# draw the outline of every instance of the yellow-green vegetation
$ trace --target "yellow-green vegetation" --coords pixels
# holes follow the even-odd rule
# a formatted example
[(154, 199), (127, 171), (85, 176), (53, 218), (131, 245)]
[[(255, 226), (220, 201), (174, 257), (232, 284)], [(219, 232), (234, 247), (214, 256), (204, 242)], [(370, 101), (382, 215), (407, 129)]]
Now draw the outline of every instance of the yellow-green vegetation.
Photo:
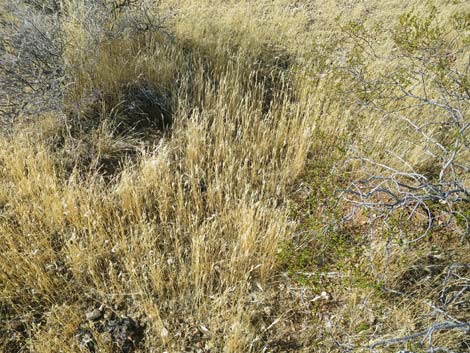
[[(366, 352), (467, 352), (470, 348), (470, 193), (470, 6), (465, 0), (393, 1), (189, 0), (56, 0), (0, 1), (0, 87), (0, 126), (6, 126), (0, 137), (0, 351), (15, 352)], [(110, 318), (94, 322), (89, 313), (97, 309), (134, 320), (139, 329), (125, 331), (123, 340), (109, 328)]]

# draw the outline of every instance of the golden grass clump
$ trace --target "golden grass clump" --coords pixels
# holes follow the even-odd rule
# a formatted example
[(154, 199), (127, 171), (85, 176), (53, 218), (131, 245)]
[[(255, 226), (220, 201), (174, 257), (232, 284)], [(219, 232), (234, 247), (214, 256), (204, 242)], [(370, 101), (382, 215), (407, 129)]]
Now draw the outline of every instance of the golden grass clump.
[[(414, 97), (398, 98), (398, 86), (384, 88), (383, 77), (406, 81), (414, 67), (397, 54), (397, 39), (397, 26), (404, 11), (423, 8), (420, 1), (372, 1), (359, 3), (331, 0), (314, 5), (309, 1), (143, 1), (19, 1), (16, 7), (0, 2), (14, 20), (16, 8), (54, 17), (61, 32), (55, 62), (61, 69), (59, 108), (39, 114), (19, 113), (9, 133), (0, 134), (0, 349), (6, 352), (250, 352), (341, 352), (347, 350), (392, 352), (393, 344), (372, 346), (374, 342), (423, 330), (438, 319), (468, 321), (468, 307), (446, 299), (468, 285), (468, 228), (468, 207), (455, 202), (457, 212), (447, 212), (455, 201), (425, 199), (437, 226), (421, 242), (409, 243), (422, 234), (425, 212), (406, 209), (381, 214), (367, 202), (386, 202), (386, 198), (338, 200), (338, 194), (362, 177), (382, 176), (394, 168), (421, 173), (433, 181), (442, 166), (439, 147), (429, 141), (451, 146), (456, 131), (442, 131), (442, 107), (414, 104)], [(97, 309), (120, 318), (129, 317), (138, 322), (142, 337), (126, 331), (127, 349), (114, 333), (87, 319), (87, 314)], [(470, 347), (465, 331), (436, 332), (436, 345), (457, 350)], [(456, 12), (469, 11), (464, 5), (438, 1), (443, 10), (433, 18), (449, 24)], [(456, 51), (458, 58), (450, 63), (460, 69), (468, 43), (463, 39), (442, 48)], [(463, 143), (455, 145), (456, 157), (450, 162), (463, 166), (470, 156)], [(468, 172), (451, 172), (444, 169), (445, 178), (455, 177), (468, 192)], [(459, 114), (467, 116), (469, 107), (464, 84), (459, 96)], [(440, 91), (425, 87), (418, 92), (438, 100)], [(424, 128), (412, 130), (396, 112)], [(441, 311), (433, 311), (437, 300), (446, 302)], [(405, 340), (416, 352), (425, 346)], [(0, 39), (0, 65), (6, 57)], [(433, 125), (426, 125), (429, 116), (437, 117)], [(458, 137), (465, 141), (467, 130)]]

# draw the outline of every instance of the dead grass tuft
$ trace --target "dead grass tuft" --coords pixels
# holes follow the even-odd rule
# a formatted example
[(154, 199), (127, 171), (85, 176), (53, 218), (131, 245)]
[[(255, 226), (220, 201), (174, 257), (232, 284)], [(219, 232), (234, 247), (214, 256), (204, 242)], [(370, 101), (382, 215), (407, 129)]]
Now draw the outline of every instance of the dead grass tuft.
[[(430, 349), (429, 336), (393, 341), (433, 327), (433, 346), (464, 352), (469, 346), (466, 327), (448, 330), (434, 324), (468, 322), (468, 210), (463, 202), (451, 209), (439, 202), (426, 203), (436, 221), (427, 237), (411, 243), (423, 233), (422, 213), (398, 208), (385, 216), (377, 210), (339, 201), (340, 190), (361, 178), (382, 173), (384, 165), (415, 170), (433, 181), (439, 173), (435, 146), (399, 119), (386, 118), (376, 105), (384, 91), (377, 81), (387, 73), (400, 71), (404, 81), (412, 71), (398, 64), (392, 50), (393, 34), (401, 14), (413, 5), (424, 11), (420, 2), (405, 3), (400, 1), (357, 3), (329, 0), (313, 6), (310, 1), (163, 1), (16, 1), (14, 6), (0, 0), (0, 33), (8, 33), (0, 42), (0, 61), (34, 77), (33, 88), (10, 72), (0, 72), (11, 84), (0, 102), (0, 119), (12, 128), (0, 137), (0, 347), (5, 352), (220, 352), (296, 352), (393, 351), (399, 347), (418, 352)], [(37, 43), (62, 44), (52, 63), (58, 69), (46, 76), (44, 66), (50, 64), (45, 45), (21, 52), (17, 34), (26, 29), (31, 44), (40, 33), (18, 20), (29, 11), (36, 22), (55, 24), (53, 33)], [(403, 110), (420, 125), (437, 112), (433, 107), (409, 107), (410, 99), (389, 99), (380, 108)], [(441, 6), (438, 21), (456, 21), (465, 39), (465, 17), (452, 15), (467, 10), (464, 5), (438, 1)], [(454, 135), (429, 126), (424, 132), (448, 147)], [(37, 102), (48, 101), (39, 111), (20, 108), (30, 94)], [(451, 42), (458, 50), (452, 65), (460, 65), (467, 41)], [(467, 189), (468, 173), (453, 174)], [(454, 161), (464, 165), (469, 153), (464, 150)], [(462, 116), (468, 113), (468, 99), (460, 99)], [(38, 94), (46, 85), (59, 94)], [(103, 316), (95, 320), (85, 315), (96, 310)], [(18, 66), (28, 53), (29, 66)], [(365, 163), (365, 157), (384, 164)], [(374, 202), (389, 200), (379, 195)], [(465, 97), (465, 85), (458, 97)]]

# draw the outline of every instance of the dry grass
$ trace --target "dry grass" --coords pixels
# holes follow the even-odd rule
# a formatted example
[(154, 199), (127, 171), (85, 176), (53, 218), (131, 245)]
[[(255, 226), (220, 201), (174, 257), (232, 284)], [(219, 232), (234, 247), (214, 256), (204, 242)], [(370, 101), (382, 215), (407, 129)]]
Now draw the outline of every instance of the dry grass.
[[(345, 29), (351, 19), (363, 19), (383, 56), (369, 67), (389, 68), (383, 59), (390, 49), (390, 32), (400, 13), (422, 2), (374, 1), (359, 3), (331, 0), (312, 5), (310, 1), (166, 1), (144, 11), (137, 7), (114, 16), (84, 1), (62, 0), (61, 30), (64, 47), (60, 59), (64, 70), (63, 109), (19, 116), (11, 132), (0, 137), (0, 347), (4, 352), (86, 352), (77, 339), (77, 328), (85, 323), (84, 313), (104, 305), (120, 315), (129, 315), (146, 327), (137, 352), (340, 352), (353, 347), (360, 350), (382, 337), (407, 335), (441, 318), (424, 316), (434, 308), (428, 306), (444, 291), (455, 293), (468, 278), (468, 268), (449, 274), (449, 264), (469, 264), (468, 240), (460, 236), (461, 228), (454, 222), (437, 230), (432, 237), (412, 246), (403, 246), (387, 224), (370, 237), (366, 212), (345, 223), (341, 221), (351, 206), (334, 202), (334, 191), (365, 171), (359, 164), (346, 164), (350, 144), (366, 151), (367, 156), (396, 165), (395, 155), (405, 156), (414, 167), (425, 164), (423, 141), (399, 121), (383, 121), (377, 112), (354, 103), (344, 92), (355, 89), (354, 82), (337, 70), (342, 57), (354, 49)], [(461, 332), (435, 334), (438, 345), (464, 350), (470, 344)], [(129, 30), (142, 15), (164, 19), (165, 30), (140, 32)], [(117, 352), (109, 336), (92, 327), (97, 352)], [(468, 10), (463, 2), (453, 5), (441, 0), (443, 21), (456, 12)], [(455, 303), (447, 309), (460, 320), (468, 321), (468, 308)], [(426, 108), (411, 112), (421, 120), (433, 110)], [(408, 235), (419, 232), (421, 225), (408, 222)], [(384, 23), (382, 31), (374, 32), (375, 24)]]

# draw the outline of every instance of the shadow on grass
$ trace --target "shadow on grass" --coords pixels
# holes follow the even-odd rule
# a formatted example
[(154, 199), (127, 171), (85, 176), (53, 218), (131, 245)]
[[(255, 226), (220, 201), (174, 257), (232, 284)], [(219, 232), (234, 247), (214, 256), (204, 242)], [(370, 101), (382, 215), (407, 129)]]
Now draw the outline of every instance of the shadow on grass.
[[(174, 121), (176, 112), (183, 99), (189, 111), (211, 109), (210, 104), (203, 95), (208, 89), (218, 95), (223, 79), (235, 69), (242, 71), (238, 73), (240, 87), (246, 92), (251, 92), (250, 96), (261, 108), (262, 114), (268, 114), (274, 101), (284, 99), (294, 100), (294, 93), (288, 76), (294, 61), (286, 51), (264, 44), (254, 53), (244, 53), (236, 43), (227, 43), (225, 51), (185, 39), (160, 39), (158, 46), (165, 48), (159, 52), (161, 62), (171, 63), (170, 71), (166, 76), (166, 82), (156, 82), (142, 73), (138, 74), (132, 82), (121, 82), (112, 85), (112, 91), (106, 92), (101, 88), (97, 89), (76, 107), (68, 111), (67, 116), (69, 129), (68, 134), (56, 148), (67, 145), (65, 138), (71, 138), (81, 141), (82, 149), (74, 151), (73, 161), (69, 163), (69, 175), (73, 168), (78, 169), (84, 174), (97, 172), (110, 181), (118, 175), (126, 162), (132, 161), (137, 154), (136, 149), (128, 146), (114, 149), (112, 153), (105, 155), (99, 155), (99, 149), (91, 137), (107, 120), (111, 129), (108, 134), (110, 139), (132, 139), (137, 145), (152, 146), (163, 136), (171, 137)], [(140, 40), (132, 50), (150, 55), (154, 49), (144, 41)], [(241, 103), (246, 97), (237, 97)]]

